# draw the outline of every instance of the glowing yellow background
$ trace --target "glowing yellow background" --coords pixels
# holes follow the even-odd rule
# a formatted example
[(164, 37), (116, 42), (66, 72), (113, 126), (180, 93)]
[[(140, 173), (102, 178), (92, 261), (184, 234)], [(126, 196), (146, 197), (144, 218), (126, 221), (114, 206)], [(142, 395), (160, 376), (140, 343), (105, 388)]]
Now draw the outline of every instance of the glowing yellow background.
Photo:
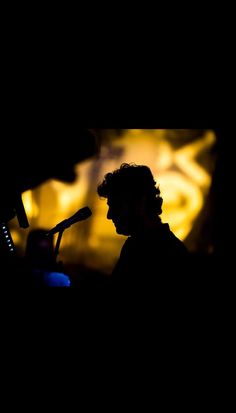
[(106, 200), (101, 200), (97, 195), (96, 191), (98, 183), (102, 181), (104, 174), (119, 167), (122, 162), (131, 162), (148, 165), (151, 169), (164, 198), (162, 220), (169, 223), (172, 230), (180, 239), (185, 240), (202, 208), (209, 190), (213, 168), (212, 156), (210, 151), (216, 140), (213, 130), (202, 130), (199, 137), (194, 130), (175, 130), (161, 129), (155, 130), (139, 129), (121, 130), (119, 136), (115, 130), (105, 130), (99, 155), (76, 165), (77, 179), (73, 184), (65, 184), (59, 181), (51, 180), (31, 191), (23, 193), (23, 201), (30, 225), (29, 229), (25, 230), (21, 229), (15, 219), (10, 222), (11, 233), (16, 246), (22, 254), (24, 251), (27, 234), (31, 229), (41, 227), (50, 229), (62, 220), (72, 215), (80, 208), (88, 206), (92, 209), (93, 215), (87, 220), (74, 225), (64, 232), (60, 250), (60, 258), (64, 263), (69, 262), (82, 264), (92, 269), (97, 269), (105, 273), (109, 273), (119, 255), (120, 249), (126, 237), (117, 235), (111, 221), (106, 220), (107, 209)]

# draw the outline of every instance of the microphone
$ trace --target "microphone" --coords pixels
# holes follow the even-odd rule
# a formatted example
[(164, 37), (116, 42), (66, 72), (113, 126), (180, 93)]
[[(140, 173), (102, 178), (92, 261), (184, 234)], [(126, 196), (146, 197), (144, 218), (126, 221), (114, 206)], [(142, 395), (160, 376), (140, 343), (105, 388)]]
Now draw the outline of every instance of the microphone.
[(62, 221), (53, 228), (47, 233), (47, 236), (63, 231), (68, 228), (73, 224), (77, 222), (82, 221), (86, 219), (92, 215), (92, 213), (89, 207), (85, 207), (81, 209), (80, 209), (73, 215), (69, 218)]

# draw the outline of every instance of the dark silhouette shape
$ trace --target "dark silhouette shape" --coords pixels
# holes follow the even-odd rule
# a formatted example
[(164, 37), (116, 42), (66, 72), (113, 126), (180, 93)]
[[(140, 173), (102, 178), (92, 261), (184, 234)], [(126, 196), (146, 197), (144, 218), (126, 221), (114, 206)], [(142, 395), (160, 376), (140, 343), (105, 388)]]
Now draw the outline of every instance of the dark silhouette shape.
[[(50, 116), (35, 107), (31, 104), (32, 110), (28, 108), (21, 113), (17, 108), (18, 117), (14, 116), (12, 112), (8, 107), (10, 117), (8, 123), (10, 129), (3, 137), (1, 143), (0, 181), (1, 200), (0, 209), (0, 225), (8, 226), (8, 222), (16, 216), (21, 228), (29, 227), (21, 196), (24, 191), (35, 188), (49, 179), (56, 179), (66, 182), (72, 182), (76, 179), (75, 165), (88, 158), (98, 154), (100, 147), (100, 140), (96, 135), (94, 130), (79, 127), (77, 116), (73, 116), (71, 111), (66, 112), (64, 108), (54, 107), (54, 115), (50, 111)], [(21, 281), (24, 288), (28, 283), (24, 277), (25, 273), (23, 268), (19, 265), (20, 257), (10, 252), (4, 246), (5, 241), (0, 230), (0, 271), (11, 284), (19, 286)], [(22, 130), (21, 139), (12, 139), (20, 133)]]
[(116, 228), (116, 233), (129, 236), (122, 248), (120, 257), (112, 273), (112, 279), (117, 280), (124, 280), (125, 282), (137, 280), (154, 281), (159, 281), (164, 278), (168, 274), (175, 274), (179, 270), (183, 273), (183, 263), (187, 263), (189, 254), (185, 246), (171, 231), (168, 224), (162, 223), (160, 216), (162, 212), (162, 199), (160, 195), (160, 191), (156, 184), (150, 169), (147, 166), (123, 163), (118, 169), (111, 173), (106, 174), (103, 181), (98, 187), (98, 192), (99, 196), (107, 198), (108, 209), (107, 218), (112, 220)]
[[(28, 125), (29, 130), (24, 135), (21, 140), (15, 140), (14, 143), (7, 137), (4, 138), (2, 144), (2, 157), (0, 165), (0, 188), (2, 201), (0, 207), (0, 222), (7, 222), (13, 218), (17, 212), (20, 194), (29, 189), (33, 189), (49, 179), (56, 179), (70, 183), (74, 181), (76, 177), (75, 170), (75, 165), (99, 152), (100, 144), (98, 139), (90, 130), (73, 127), (69, 127), (67, 121), (61, 122), (57, 119), (58, 124), (53, 133), (53, 125), (49, 125), (43, 124), (40, 129), (38, 125), (33, 128), (33, 125)], [(29, 145), (27, 139), (33, 138), (35, 145)], [(18, 133), (13, 130), (12, 135)], [(47, 133), (42, 132), (44, 127)], [(9, 158), (11, 153), (11, 162)]]
[(33, 286), (52, 287), (69, 287), (71, 283), (69, 277), (65, 274), (63, 272), (56, 260), (53, 243), (53, 237), (49, 235), (49, 236), (46, 235), (48, 231), (43, 229), (35, 229), (30, 232), (28, 236), (25, 254), (26, 263), (30, 277), (29, 279)]

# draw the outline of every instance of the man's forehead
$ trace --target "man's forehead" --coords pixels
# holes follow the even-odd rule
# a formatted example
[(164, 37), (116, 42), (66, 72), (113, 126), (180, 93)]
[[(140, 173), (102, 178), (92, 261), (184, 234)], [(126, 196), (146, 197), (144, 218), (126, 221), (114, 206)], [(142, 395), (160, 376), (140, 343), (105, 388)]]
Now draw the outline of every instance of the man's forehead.
[(120, 194), (119, 196), (115, 195), (117, 196), (109, 196), (107, 199), (107, 204), (108, 206), (119, 205), (129, 202), (129, 200), (127, 196), (123, 195)]

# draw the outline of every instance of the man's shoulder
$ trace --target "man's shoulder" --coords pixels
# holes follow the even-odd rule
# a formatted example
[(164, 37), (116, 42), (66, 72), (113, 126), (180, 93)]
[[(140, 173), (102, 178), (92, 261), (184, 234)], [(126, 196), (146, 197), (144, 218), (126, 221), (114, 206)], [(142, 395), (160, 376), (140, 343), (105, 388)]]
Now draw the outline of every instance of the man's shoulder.
[(186, 256), (189, 255), (189, 252), (183, 241), (180, 240), (173, 232), (170, 228), (168, 224), (162, 224), (162, 231), (160, 235), (159, 236), (161, 240), (161, 242), (164, 248), (167, 248), (170, 252), (177, 253), (177, 254), (181, 253)]

